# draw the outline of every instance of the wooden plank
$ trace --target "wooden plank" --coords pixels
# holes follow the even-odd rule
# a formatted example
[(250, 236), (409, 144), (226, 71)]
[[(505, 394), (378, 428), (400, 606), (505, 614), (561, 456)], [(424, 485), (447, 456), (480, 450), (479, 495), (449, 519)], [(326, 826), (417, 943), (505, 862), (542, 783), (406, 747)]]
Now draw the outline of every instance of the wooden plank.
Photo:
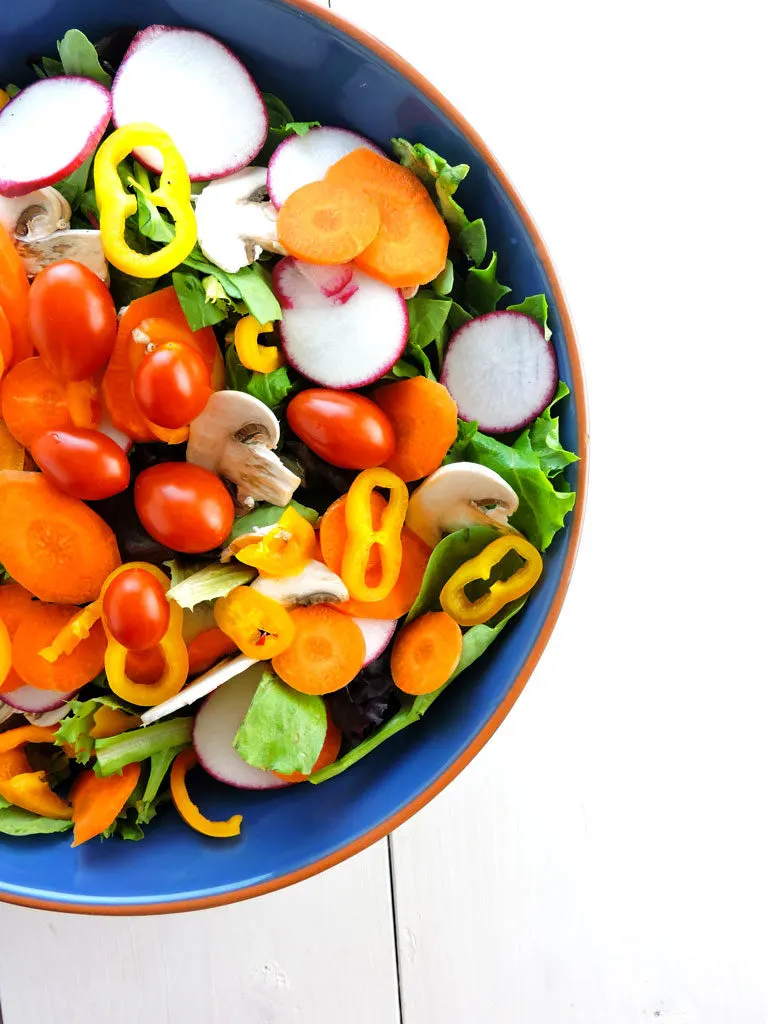
[[(334, 10), (356, 17), (424, 71), (469, 117), (505, 163), (555, 254), (581, 339), (590, 388), (593, 453), (586, 531), (572, 591), (550, 647), (510, 718), (488, 747), (450, 789), (393, 837), (404, 1024), (465, 1024), (469, 1021), (610, 1024), (672, 1020), (688, 1024), (763, 1024), (768, 1018), (768, 898), (764, 784), (768, 771), (764, 726), (768, 712), (763, 651), (766, 559), (761, 512), (766, 492), (752, 442), (764, 436), (761, 409), (723, 359), (724, 345), (757, 382), (765, 379), (764, 329), (749, 321), (764, 290), (766, 212), (757, 125), (762, 122), (757, 8), (738, 1), (725, 19), (681, 0), (633, 7), (602, 0), (550, 0), (501, 8), (491, 0), (473, 0), (469, 29), (466, 4), (420, 5), (401, 0), (362, 7), (358, 0), (333, 0)], [(731, 538), (733, 555), (721, 550), (718, 537)]]
[(0, 905), (0, 987), (3, 1024), (78, 1024), (85, 1021), (108, 1021), (112, 1024), (242, 1024), (358, 1024), (362, 1007), (369, 1024), (399, 1024), (387, 847), (383, 841), (353, 860), (289, 889), (235, 906), (190, 914), (131, 919), (78, 917)]

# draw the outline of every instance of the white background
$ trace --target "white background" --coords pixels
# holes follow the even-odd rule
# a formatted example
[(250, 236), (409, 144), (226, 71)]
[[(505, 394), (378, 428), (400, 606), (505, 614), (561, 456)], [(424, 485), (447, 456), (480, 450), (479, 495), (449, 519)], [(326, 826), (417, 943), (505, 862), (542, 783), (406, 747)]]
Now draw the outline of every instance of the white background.
[(386, 842), (319, 878), (244, 905), (180, 917), (132, 920), (83, 919), (7, 907), (0, 908), (0, 1002), (4, 1024), (216, 1024), (508, 1024), (764, 1024), (768, 1019), (768, 914), (766, 622), (766, 259), (765, 65), (758, 2), (551, 0), (499, 4), (499, 0), (332, 0), (333, 7), (397, 48), (459, 106), (498, 154), (539, 224), (561, 274), (583, 350), (591, 410), (592, 470), (585, 534), (572, 588), (552, 642), (513, 713), (485, 750), (444, 794)]

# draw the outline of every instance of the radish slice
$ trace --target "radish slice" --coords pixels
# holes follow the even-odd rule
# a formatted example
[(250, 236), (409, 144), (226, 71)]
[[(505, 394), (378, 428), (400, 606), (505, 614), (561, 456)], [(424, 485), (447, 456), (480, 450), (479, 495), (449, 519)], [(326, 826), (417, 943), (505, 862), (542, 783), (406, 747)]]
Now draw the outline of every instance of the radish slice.
[(551, 402), (557, 386), (558, 372), (554, 349), (546, 339), (543, 328), (531, 317), (512, 311), (499, 311), (470, 320), (453, 334), (446, 353), (441, 380), (456, 402), (460, 418), (469, 421), (477, 420), (480, 430), (492, 434), (516, 430), (530, 423)]
[(196, 717), (193, 732), (193, 744), (201, 766), (216, 779), (233, 787), (252, 790), (262, 790), (279, 788), (290, 784), (268, 771), (255, 768), (247, 764), (234, 749), (235, 737), (244, 719), (254, 695), (260, 683), (264, 666), (260, 663), (218, 689), (205, 702)]
[[(167, 131), (183, 158), (192, 181), (205, 181), (232, 174), (248, 165), (262, 148), (268, 132), (268, 117), (261, 95), (248, 71), (226, 46), (203, 32), (155, 24), (137, 34), (121, 64), (113, 85), (114, 124), (118, 126), (147, 121)], [(149, 169), (157, 173), (162, 169), (162, 157), (153, 147), (141, 147), (134, 153)]]
[(182, 689), (177, 695), (164, 702), (149, 709), (141, 715), (142, 725), (148, 725), (165, 717), (203, 698), (225, 683), (254, 665), (255, 661), (243, 655), (238, 656), (221, 662)]
[(0, 111), (0, 196), (18, 197), (60, 181), (81, 165), (96, 148), (108, 125), (112, 109), (110, 92), (92, 79), (72, 76), (40, 80), (24, 89)]
[(42, 727), (48, 727), (58, 723), (69, 714), (69, 706), (65, 703), (59, 707), (49, 711), (40, 713), (26, 713), (25, 716), (29, 724), (36, 725)]
[(37, 714), (55, 710), (61, 707), (74, 697), (78, 691), (63, 692), (37, 688), (26, 685), (3, 695), (3, 701), (10, 706), (21, 712)]
[(365, 646), (364, 666), (369, 664), (381, 655), (387, 647), (395, 631), (398, 620), (390, 620), (353, 617), (353, 621), (357, 624), (363, 635)]
[(278, 209), (294, 191), (305, 185), (322, 179), (329, 168), (339, 160), (356, 149), (365, 148), (384, 156), (383, 152), (366, 138), (348, 130), (324, 126), (311, 129), (303, 136), (292, 135), (278, 146), (268, 163), (267, 188), (273, 203)]
[(352, 281), (353, 275), (353, 268), (348, 264), (330, 266), (311, 264), (295, 261), (295, 268), (327, 297), (334, 297), (340, 295)]
[(283, 310), (280, 333), (286, 360), (305, 377), (328, 388), (347, 389), (360, 387), (379, 379), (392, 367), (404, 350), (409, 330), (407, 307), (399, 291), (356, 270), (347, 284), (337, 294), (327, 295), (322, 287), (309, 277), (298, 261), (286, 257), (274, 269), (273, 283)]

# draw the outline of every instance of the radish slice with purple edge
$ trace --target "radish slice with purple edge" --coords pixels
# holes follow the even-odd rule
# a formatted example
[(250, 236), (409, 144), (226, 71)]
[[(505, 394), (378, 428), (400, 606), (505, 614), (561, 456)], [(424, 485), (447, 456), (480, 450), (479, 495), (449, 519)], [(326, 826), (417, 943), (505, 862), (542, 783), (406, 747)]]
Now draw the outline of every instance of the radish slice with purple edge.
[[(206, 181), (235, 173), (248, 165), (262, 148), (268, 132), (268, 117), (261, 94), (247, 70), (229, 49), (217, 40), (203, 32), (154, 24), (137, 34), (119, 68), (113, 86), (113, 120), (117, 127), (139, 122), (148, 122), (166, 131), (180, 152), (192, 181)], [(162, 157), (153, 147), (141, 147), (133, 154), (152, 171), (158, 174), (162, 168)], [(200, 128), (209, 125), (214, 135)]]
[(230, 681), (210, 695), (196, 715), (193, 731), (193, 743), (200, 764), (206, 772), (221, 782), (240, 789), (261, 790), (280, 788), (290, 784), (268, 771), (250, 766), (240, 756), (234, 748), (235, 737), (243, 721), (262, 678), (263, 664), (258, 664)]
[(21, 196), (64, 179), (84, 162), (95, 150), (107, 127), (112, 110), (110, 92), (100, 84), (88, 78), (72, 76), (43, 79), (22, 90), (0, 113), (0, 195), (11, 198)]
[(162, 703), (150, 708), (140, 716), (143, 725), (149, 725), (207, 696), (216, 689), (254, 665), (255, 661), (243, 655), (222, 661), (182, 689), (177, 695)]
[(352, 617), (354, 621), (362, 632), (365, 643), (365, 652), (363, 664), (365, 667), (381, 655), (386, 649), (395, 632), (398, 620), (389, 620)]
[(321, 180), (331, 166), (356, 149), (366, 148), (384, 156), (384, 152), (366, 138), (348, 130), (334, 127), (324, 126), (310, 129), (304, 136), (293, 135), (283, 141), (276, 149), (268, 163), (267, 189), (273, 204), (278, 210), (291, 194), (304, 185)]
[(317, 278), (311, 278), (299, 262), (289, 257), (280, 261), (273, 271), (273, 283), (283, 311), (279, 327), (285, 357), (291, 366), (307, 378), (329, 388), (346, 389), (361, 387), (377, 380), (393, 366), (405, 348), (409, 327), (407, 307), (399, 291), (355, 269), (347, 284), (336, 294), (327, 295)]
[(441, 381), (457, 403), (459, 416), (466, 421), (477, 421), (480, 430), (490, 434), (501, 433), (521, 429), (535, 419), (552, 400), (557, 386), (558, 372), (554, 349), (546, 339), (544, 331), (536, 320), (513, 310), (488, 313), (470, 321), (458, 329), (451, 338), (445, 356)]
[(294, 261), (295, 268), (327, 297), (336, 297), (344, 295), (352, 281), (354, 273), (351, 264), (333, 265), (320, 265)]
[(2, 702), (21, 712), (39, 714), (57, 709), (61, 707), (77, 694), (77, 690), (65, 692), (50, 690), (26, 685), (2, 695)]

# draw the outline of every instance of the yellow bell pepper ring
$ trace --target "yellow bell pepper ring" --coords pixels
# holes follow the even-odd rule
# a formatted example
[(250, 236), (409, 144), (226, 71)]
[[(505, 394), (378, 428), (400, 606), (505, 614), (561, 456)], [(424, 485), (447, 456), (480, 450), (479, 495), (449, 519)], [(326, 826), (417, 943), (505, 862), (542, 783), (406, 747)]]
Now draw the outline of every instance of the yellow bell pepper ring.
[(273, 371), (284, 365), (285, 360), (280, 349), (276, 346), (266, 346), (259, 343), (260, 334), (273, 331), (273, 323), (261, 324), (253, 315), (247, 315), (239, 320), (234, 331), (234, 342), (240, 362), (248, 369), (265, 374)]
[(276, 601), (248, 587), (235, 587), (227, 596), (218, 599), (214, 607), (214, 617), (217, 625), (237, 646), (244, 655), (258, 661), (266, 661), (285, 651), (293, 641), (295, 633), (295, 625), (287, 610)]
[[(345, 502), (345, 515), (347, 535), (342, 561), (341, 577), (352, 597), (360, 601), (371, 602), (382, 600), (390, 594), (398, 580), (402, 561), (402, 530), (409, 498), (406, 484), (391, 471), (380, 467), (365, 470), (358, 475), (351, 486)], [(371, 496), (376, 487), (390, 490), (389, 500), (381, 515), (380, 525), (374, 529)], [(379, 582), (373, 586), (366, 579), (371, 553), (377, 546), (380, 554), (381, 572)]]
[[(440, 594), (440, 602), (443, 610), (462, 626), (472, 626), (485, 623), (507, 604), (527, 594), (540, 578), (543, 567), (542, 557), (537, 549), (521, 534), (513, 533), (491, 542), (478, 555), (464, 563), (447, 581)], [(493, 570), (510, 551), (515, 551), (526, 563), (506, 579), (494, 582), (486, 593), (473, 602), (467, 597), (466, 588), (472, 581), (489, 579)]]
[(239, 561), (256, 568), (263, 574), (282, 577), (296, 575), (301, 572), (311, 558), (315, 547), (315, 535), (313, 526), (289, 505), (274, 528), (267, 533), (258, 537), (245, 538), (242, 546), (238, 544), (239, 537), (231, 545), (232, 552)]
[(216, 838), (229, 838), (239, 835), (243, 815), (234, 815), (225, 822), (211, 821), (204, 816), (190, 798), (186, 783), (186, 774), (199, 762), (194, 750), (190, 747), (180, 752), (176, 757), (172, 765), (170, 782), (171, 794), (175, 807), (182, 818), (189, 826), (204, 835)]
[(0, 687), (4, 683), (12, 666), (12, 657), (11, 659), (12, 646), (10, 636), (7, 628), (4, 622), (0, 618)]
[[(170, 272), (189, 256), (197, 240), (197, 225), (191, 202), (191, 184), (183, 159), (169, 136), (159, 128), (147, 123), (135, 123), (118, 128), (100, 146), (94, 161), (94, 185), (100, 216), (100, 230), (105, 253), (109, 262), (125, 273), (138, 278), (155, 278)], [(138, 253), (129, 246), (125, 238), (126, 220), (137, 211), (137, 197), (125, 192), (117, 167), (135, 148), (150, 146), (160, 151), (163, 159), (163, 168), (157, 189), (147, 196), (155, 206), (165, 208), (175, 222), (175, 236), (166, 246), (151, 254)]]

